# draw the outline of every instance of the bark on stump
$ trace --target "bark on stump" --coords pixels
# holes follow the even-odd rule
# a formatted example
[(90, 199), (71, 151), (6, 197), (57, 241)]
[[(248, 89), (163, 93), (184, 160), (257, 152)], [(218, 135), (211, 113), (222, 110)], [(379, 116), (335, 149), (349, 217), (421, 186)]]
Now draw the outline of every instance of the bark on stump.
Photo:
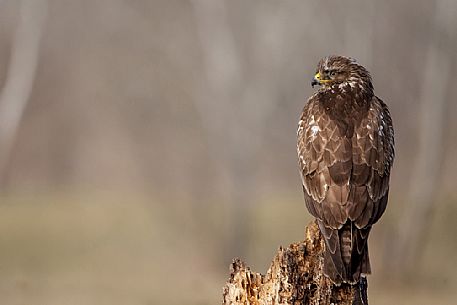
[(286, 249), (280, 247), (266, 275), (251, 271), (242, 260), (235, 259), (231, 265), (231, 275), (229, 280), (223, 288), (223, 305), (268, 305), (291, 304), (296, 305), (300, 304), (321, 305), (332, 304), (344, 305), (367, 304), (367, 283), (364, 277), (360, 283), (355, 285), (345, 284), (338, 286), (333, 284), (323, 273), (323, 252), (325, 248), (325, 242), (322, 237), (317, 224), (313, 222), (306, 227), (305, 241), (292, 244)]

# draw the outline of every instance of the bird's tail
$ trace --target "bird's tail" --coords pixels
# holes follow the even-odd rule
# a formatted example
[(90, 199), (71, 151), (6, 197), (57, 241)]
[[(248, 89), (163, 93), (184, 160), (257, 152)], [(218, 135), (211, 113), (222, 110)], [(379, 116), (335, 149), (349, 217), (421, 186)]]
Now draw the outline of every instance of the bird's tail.
[(354, 283), (359, 282), (361, 275), (371, 273), (369, 258), (367, 241), (370, 228), (362, 229), (358, 229), (349, 220), (341, 229), (334, 229), (326, 227), (319, 221), (319, 226), (321, 231), (325, 238), (326, 244), (326, 248), (324, 254), (324, 274), (331, 279), (334, 283), (339, 284), (343, 282), (350, 283)]

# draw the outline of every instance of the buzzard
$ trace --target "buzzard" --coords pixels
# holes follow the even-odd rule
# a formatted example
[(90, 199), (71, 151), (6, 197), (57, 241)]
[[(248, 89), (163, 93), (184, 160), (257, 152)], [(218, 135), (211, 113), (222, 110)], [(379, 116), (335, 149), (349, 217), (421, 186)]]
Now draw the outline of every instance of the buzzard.
[(351, 58), (340, 56), (328, 56), (319, 61), (312, 85), (321, 85), (320, 89), (311, 96), (304, 107), (298, 126), (298, 139), (297, 148), (305, 201), (307, 209), (316, 219), (326, 243), (324, 255), (324, 274), (337, 284), (359, 282), (360, 277), (370, 273), (367, 239), (373, 224), (377, 222), (385, 210), (388, 200), (389, 178), (394, 156), (394, 133), (390, 113), (385, 103), (375, 95), (370, 74), (366, 69)]

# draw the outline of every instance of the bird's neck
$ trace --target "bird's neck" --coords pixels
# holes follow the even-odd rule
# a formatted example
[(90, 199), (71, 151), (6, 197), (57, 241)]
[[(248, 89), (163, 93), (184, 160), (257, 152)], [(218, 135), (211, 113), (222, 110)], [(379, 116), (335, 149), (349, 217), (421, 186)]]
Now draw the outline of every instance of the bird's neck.
[(363, 104), (371, 101), (374, 94), (372, 84), (370, 80), (362, 80), (353, 78), (349, 78), (347, 81), (337, 84), (335, 84), (321, 88), (320, 92), (324, 100), (328, 100), (329, 102), (338, 103), (344, 102), (345, 103), (350, 103)]
[(354, 112), (360, 113), (368, 110), (370, 104), (374, 94), (371, 82), (365, 83), (359, 80), (354, 80), (349, 79), (348, 81), (339, 84), (335, 84), (327, 87), (321, 88), (319, 92), (320, 98), (319, 98), (326, 112), (330, 114), (333, 118), (341, 120), (351, 119), (350, 118)]

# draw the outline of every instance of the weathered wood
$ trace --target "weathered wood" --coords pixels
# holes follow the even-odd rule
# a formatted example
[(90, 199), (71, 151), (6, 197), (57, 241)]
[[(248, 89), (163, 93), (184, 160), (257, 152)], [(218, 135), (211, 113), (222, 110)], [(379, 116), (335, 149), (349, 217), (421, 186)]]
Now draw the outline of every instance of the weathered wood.
[(287, 248), (280, 247), (266, 275), (251, 271), (242, 260), (235, 259), (231, 265), (231, 275), (223, 290), (223, 305), (268, 305), (291, 304), (296, 305), (300, 304), (321, 305), (327, 304), (344, 305), (367, 304), (367, 283), (364, 277), (360, 283), (355, 285), (345, 284), (338, 286), (334, 285), (328, 278), (323, 275), (323, 254), (325, 244), (315, 221), (306, 226), (305, 241), (292, 244)]

